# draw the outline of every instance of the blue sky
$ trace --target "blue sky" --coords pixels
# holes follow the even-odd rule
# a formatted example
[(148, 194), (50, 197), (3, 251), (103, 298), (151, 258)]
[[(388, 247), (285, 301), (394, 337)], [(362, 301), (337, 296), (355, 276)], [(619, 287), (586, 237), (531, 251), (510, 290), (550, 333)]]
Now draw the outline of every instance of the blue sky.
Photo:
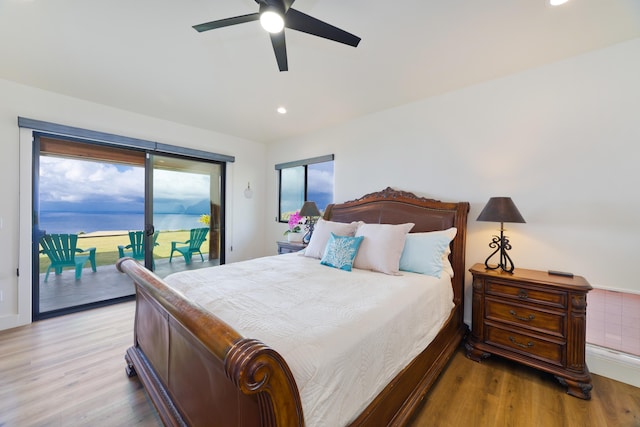
[(325, 162), (312, 165), (308, 168), (308, 181), (313, 188), (308, 188), (308, 200), (317, 202), (316, 204), (320, 210), (324, 210), (327, 204), (333, 202), (334, 173), (333, 162)]

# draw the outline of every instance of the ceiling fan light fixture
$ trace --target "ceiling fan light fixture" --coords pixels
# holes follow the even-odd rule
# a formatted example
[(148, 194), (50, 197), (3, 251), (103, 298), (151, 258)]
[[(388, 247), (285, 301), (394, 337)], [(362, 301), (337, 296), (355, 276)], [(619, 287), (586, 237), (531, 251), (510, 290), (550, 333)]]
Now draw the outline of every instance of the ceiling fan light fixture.
[(282, 15), (278, 12), (272, 8), (261, 12), (260, 17), (260, 22), (263, 28), (270, 33), (278, 33), (282, 31), (284, 27), (284, 19)]
[(192, 26), (196, 31), (201, 32), (259, 20), (263, 28), (268, 32), (279, 70), (283, 72), (288, 70), (288, 63), (284, 27), (301, 32), (354, 47), (357, 47), (361, 39), (353, 34), (291, 8), (295, 0), (254, 0), (259, 5), (258, 12), (213, 21)]

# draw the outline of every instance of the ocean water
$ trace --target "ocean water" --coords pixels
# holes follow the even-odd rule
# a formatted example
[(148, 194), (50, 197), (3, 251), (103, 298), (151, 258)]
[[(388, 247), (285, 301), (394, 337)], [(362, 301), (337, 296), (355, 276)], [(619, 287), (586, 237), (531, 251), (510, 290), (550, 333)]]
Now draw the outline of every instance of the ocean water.
[[(144, 230), (144, 215), (140, 213), (106, 213), (64, 212), (40, 212), (40, 229), (50, 233), (89, 233), (99, 231)], [(198, 221), (201, 215), (181, 214), (154, 214), (154, 228), (159, 231), (184, 230), (205, 226)]]

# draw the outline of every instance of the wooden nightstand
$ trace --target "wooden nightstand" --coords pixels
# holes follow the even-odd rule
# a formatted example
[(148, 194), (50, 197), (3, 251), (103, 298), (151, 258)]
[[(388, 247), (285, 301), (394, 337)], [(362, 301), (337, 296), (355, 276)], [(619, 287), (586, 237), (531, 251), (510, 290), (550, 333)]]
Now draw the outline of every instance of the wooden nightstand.
[(299, 242), (277, 241), (278, 250), (278, 254), (284, 254), (288, 253), (297, 252), (305, 248), (306, 244)]
[(475, 264), (470, 270), (473, 276), (472, 331), (465, 344), (468, 358), (477, 361), (495, 354), (553, 374), (567, 389), (567, 394), (589, 400), (592, 387), (591, 377), (585, 362), (585, 348), (587, 292), (593, 287), (581, 276), (568, 277), (553, 275), (543, 271), (516, 269), (512, 274), (496, 270), (487, 270), (483, 264)]

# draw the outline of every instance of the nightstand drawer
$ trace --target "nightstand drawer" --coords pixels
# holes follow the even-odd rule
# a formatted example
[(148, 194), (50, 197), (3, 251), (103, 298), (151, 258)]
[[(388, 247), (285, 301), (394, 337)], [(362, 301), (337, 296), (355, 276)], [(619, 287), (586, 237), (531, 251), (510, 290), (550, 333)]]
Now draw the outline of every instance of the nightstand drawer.
[(539, 338), (487, 325), (487, 333), (486, 342), (492, 345), (527, 355), (545, 362), (561, 366), (563, 365), (562, 355), (563, 353), (563, 344), (544, 340)]
[(526, 329), (535, 330), (557, 336), (562, 338), (566, 337), (565, 330), (565, 318), (563, 315), (536, 310), (530, 307), (502, 302), (487, 297), (485, 304), (485, 317), (490, 320), (499, 321), (522, 327)]
[(486, 293), (510, 298), (514, 298), (526, 302), (538, 303), (561, 308), (566, 308), (567, 304), (566, 292), (557, 292), (540, 290), (519, 286), (515, 286), (499, 282), (487, 281), (486, 286)]

